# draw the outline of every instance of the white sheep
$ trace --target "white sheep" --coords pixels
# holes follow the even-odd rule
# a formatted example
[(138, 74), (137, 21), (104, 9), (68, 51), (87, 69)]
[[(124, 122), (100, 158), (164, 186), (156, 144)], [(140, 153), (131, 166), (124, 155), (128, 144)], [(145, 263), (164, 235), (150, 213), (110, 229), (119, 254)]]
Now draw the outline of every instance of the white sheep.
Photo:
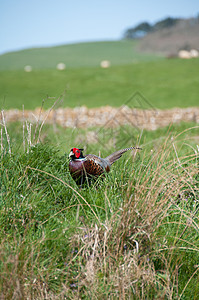
[(58, 63), (56, 67), (58, 71), (59, 70), (65, 70), (66, 69), (66, 65), (63, 63)]
[(28, 65), (27, 64), (24, 68), (24, 71), (27, 72), (31, 72), (32, 70), (32, 66)]
[(198, 50), (194, 49), (191, 49), (190, 52), (191, 57), (193, 58), (197, 58), (199, 55), (199, 54)]
[(180, 50), (178, 53), (179, 58), (186, 59), (190, 59), (191, 57), (191, 55), (189, 51), (185, 50)]
[(110, 61), (108, 60), (102, 60), (100, 64), (101, 68), (109, 68), (110, 66)]

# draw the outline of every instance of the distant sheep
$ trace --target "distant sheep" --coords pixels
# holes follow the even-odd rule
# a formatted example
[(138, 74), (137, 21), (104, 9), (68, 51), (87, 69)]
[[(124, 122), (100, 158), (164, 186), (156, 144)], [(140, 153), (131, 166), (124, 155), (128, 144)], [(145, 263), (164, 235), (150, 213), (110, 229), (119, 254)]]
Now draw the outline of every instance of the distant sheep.
[(58, 71), (59, 70), (65, 70), (66, 69), (66, 65), (63, 63), (58, 63), (56, 67)]
[(101, 68), (109, 68), (110, 66), (110, 61), (108, 60), (103, 60), (103, 62), (102, 60), (100, 64)]
[(199, 55), (199, 54), (198, 50), (194, 49), (193, 49), (191, 50), (190, 51), (191, 57), (193, 58), (197, 58)]
[(180, 50), (178, 53), (178, 57), (184, 59), (197, 58), (199, 55), (199, 54), (198, 50), (194, 49), (193, 49), (189, 51), (185, 50)]
[(24, 71), (27, 72), (31, 72), (32, 70), (32, 66), (28, 65), (27, 64), (24, 68)]
[(191, 55), (189, 51), (185, 50), (180, 50), (178, 53), (179, 58), (186, 59), (190, 59), (191, 57)]

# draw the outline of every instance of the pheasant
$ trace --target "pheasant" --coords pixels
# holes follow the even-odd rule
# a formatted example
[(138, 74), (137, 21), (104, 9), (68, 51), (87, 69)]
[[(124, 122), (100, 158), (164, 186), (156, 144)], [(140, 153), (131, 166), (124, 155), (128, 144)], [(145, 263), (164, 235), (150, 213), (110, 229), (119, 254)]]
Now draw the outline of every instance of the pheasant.
[(104, 174), (105, 172), (109, 172), (112, 164), (120, 158), (126, 151), (136, 149), (142, 149), (138, 147), (129, 147), (131, 148), (127, 148), (119, 150), (111, 154), (105, 158), (102, 158), (97, 156), (93, 154), (83, 155), (83, 149), (73, 148), (71, 150), (69, 156), (71, 159), (69, 163), (69, 170), (72, 177), (75, 180), (76, 184), (81, 186), (86, 182), (90, 184), (92, 180), (96, 181), (99, 176)]

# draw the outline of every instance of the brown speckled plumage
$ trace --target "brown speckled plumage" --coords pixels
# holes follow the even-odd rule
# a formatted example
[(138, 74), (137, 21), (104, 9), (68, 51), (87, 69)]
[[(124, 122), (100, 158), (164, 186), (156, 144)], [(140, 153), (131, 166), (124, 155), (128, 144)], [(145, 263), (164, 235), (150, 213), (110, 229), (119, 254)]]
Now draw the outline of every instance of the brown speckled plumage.
[(107, 157), (106, 158), (102, 158), (92, 154), (90, 154), (83, 156), (83, 152), (82, 154), (83, 149), (73, 148), (72, 148), (70, 153), (69, 156), (71, 160), (69, 163), (69, 170), (72, 177), (78, 185), (82, 186), (86, 181), (90, 184), (93, 178), (94, 182), (98, 177), (102, 175), (106, 172), (109, 172), (110, 170), (111, 165), (123, 155), (126, 151), (136, 149), (140, 149), (142, 148), (135, 147), (132, 147), (128, 148), (122, 149), (113, 153)]

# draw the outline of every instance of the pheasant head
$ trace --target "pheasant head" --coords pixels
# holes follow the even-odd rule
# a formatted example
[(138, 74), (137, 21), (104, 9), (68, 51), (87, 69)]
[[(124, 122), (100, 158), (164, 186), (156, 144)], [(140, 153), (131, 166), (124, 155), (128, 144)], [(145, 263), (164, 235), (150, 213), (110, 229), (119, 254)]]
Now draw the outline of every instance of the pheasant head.
[(83, 151), (84, 149), (73, 148), (70, 150), (69, 157), (70, 158), (73, 160), (77, 160), (83, 158), (84, 158), (82, 150)]

